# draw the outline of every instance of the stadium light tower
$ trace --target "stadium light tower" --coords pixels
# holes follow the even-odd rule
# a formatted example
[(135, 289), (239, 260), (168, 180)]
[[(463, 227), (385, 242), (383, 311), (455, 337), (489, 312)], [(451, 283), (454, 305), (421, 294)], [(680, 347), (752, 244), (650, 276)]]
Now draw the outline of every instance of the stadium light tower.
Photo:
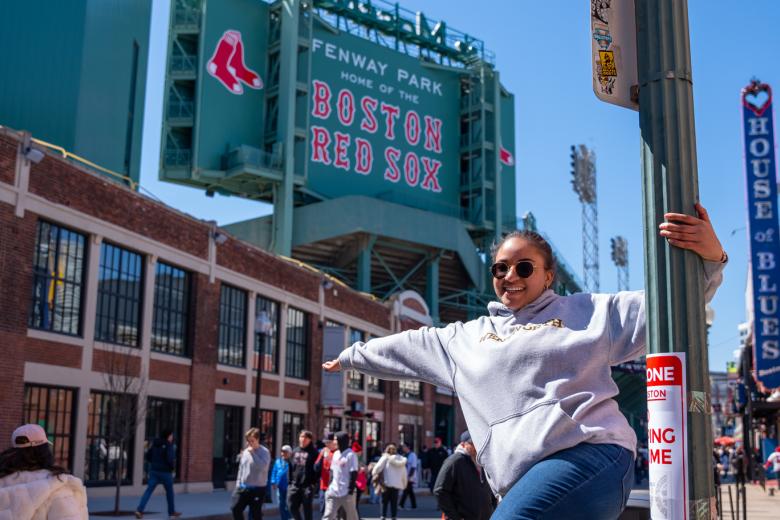
[(610, 239), (611, 243), (611, 258), (617, 269), (618, 280), (617, 285), (617, 290), (620, 291), (629, 290), (628, 252), (627, 240), (621, 236), (617, 236)]
[(590, 292), (599, 292), (599, 258), (598, 235), (598, 219), (596, 185), (595, 153), (583, 145), (575, 146), (571, 146), (572, 185), (582, 204), (583, 263), (583, 269), (585, 289)]

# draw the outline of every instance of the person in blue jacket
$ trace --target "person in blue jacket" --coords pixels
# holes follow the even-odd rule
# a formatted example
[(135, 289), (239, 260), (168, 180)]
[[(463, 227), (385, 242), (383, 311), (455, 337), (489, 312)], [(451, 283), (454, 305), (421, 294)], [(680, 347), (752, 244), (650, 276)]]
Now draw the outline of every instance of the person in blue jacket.
[(135, 513), (136, 518), (142, 518), (147, 503), (158, 484), (162, 484), (165, 490), (169, 517), (174, 518), (181, 516), (180, 512), (175, 511), (173, 482), (176, 465), (176, 446), (174, 442), (174, 436), (172, 430), (165, 430), (160, 437), (155, 439), (145, 455), (145, 460), (149, 464), (148, 485)]
[(289, 466), (288, 460), (292, 452), (292, 448), (288, 445), (284, 445), (281, 449), (281, 455), (274, 463), (270, 479), (270, 482), (275, 489), (278, 495), (279, 511), (282, 520), (288, 520), (291, 516), (286, 504), (288, 480)]

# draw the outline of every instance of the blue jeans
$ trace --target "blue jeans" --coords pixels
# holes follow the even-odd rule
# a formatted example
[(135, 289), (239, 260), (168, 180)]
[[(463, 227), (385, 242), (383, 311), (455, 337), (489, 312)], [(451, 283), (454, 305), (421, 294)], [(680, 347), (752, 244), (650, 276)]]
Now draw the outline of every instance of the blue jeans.
[(162, 484), (165, 490), (168, 508), (168, 514), (171, 515), (175, 512), (173, 482), (173, 474), (169, 472), (162, 472), (151, 470), (153, 471), (149, 471), (148, 485), (142, 497), (137, 509), (138, 512), (143, 512), (154, 490), (158, 484)]
[(628, 499), (632, 486), (634, 454), (619, 445), (582, 443), (576, 446), (553, 454), (537, 463), (517, 481), (499, 504), (491, 519), (496, 520), (564, 519), (571, 520), (612, 520), (618, 518)]
[(279, 506), (279, 511), (281, 520), (289, 520), (291, 517), (290, 513), (287, 507), (287, 488), (278, 487), (277, 489)]

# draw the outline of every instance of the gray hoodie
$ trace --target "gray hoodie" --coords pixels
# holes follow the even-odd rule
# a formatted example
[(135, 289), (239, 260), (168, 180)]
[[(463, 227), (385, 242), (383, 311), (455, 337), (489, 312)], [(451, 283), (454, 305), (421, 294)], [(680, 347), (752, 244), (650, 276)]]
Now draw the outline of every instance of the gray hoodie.
[[(613, 399), (619, 391), (611, 377), (610, 366), (629, 361), (645, 354), (645, 291), (620, 292), (616, 294), (579, 294), (560, 296), (548, 290), (516, 313), (496, 301), (488, 305), (489, 315), (465, 323), (457, 322), (443, 328), (428, 327), (356, 343), (341, 353), (339, 360), (343, 369), (353, 369), (381, 378), (419, 380), (453, 390), (458, 395), (470, 434), (478, 451), (477, 460), (484, 468), (493, 490), (502, 496), (538, 461), (556, 452), (584, 442), (616, 444), (635, 451), (636, 436)], [(722, 279), (723, 264), (704, 261), (706, 301), (710, 301)]]

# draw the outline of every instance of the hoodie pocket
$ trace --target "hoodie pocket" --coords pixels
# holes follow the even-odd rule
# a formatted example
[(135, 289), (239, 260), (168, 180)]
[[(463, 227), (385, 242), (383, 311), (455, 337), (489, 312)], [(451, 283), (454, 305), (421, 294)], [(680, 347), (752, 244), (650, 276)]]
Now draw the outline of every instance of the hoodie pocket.
[(501, 495), (505, 495), (516, 481), (521, 477), (535, 464), (544, 458), (556, 452), (576, 445), (585, 440), (586, 434), (581, 430), (581, 425), (565, 412), (557, 400), (539, 403), (528, 409), (491, 423), (486, 440), (478, 451), (477, 460), (483, 466), (492, 489)]

